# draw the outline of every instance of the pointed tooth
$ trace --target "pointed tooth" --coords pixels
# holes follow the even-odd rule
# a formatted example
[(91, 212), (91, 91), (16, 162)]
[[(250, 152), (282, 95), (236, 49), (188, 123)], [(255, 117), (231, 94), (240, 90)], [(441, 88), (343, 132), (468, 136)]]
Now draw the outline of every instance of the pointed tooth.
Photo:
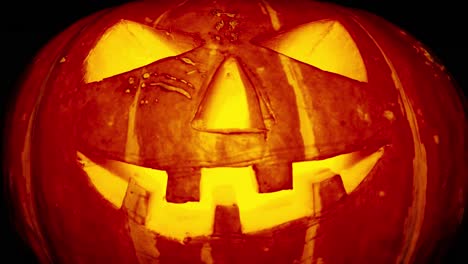
[(241, 228), (240, 215), (238, 206), (236, 202), (236, 198), (235, 191), (233, 187), (229, 185), (220, 185), (213, 189), (213, 202), (216, 206), (215, 205), (215, 210), (213, 232), (214, 236), (215, 235), (237, 234), (241, 233)]
[(214, 221), (213, 234), (216, 236), (239, 234), (242, 232), (239, 211), (237, 204), (231, 205), (217, 205), (215, 209), (215, 217)]
[(253, 166), (258, 184), (259, 189), (259, 193), (263, 193), (276, 192), (276, 191), (292, 189), (293, 188), (292, 163), (280, 163), (278, 164), (256, 164)]
[(167, 202), (176, 203), (183, 203), (193, 201), (200, 201), (200, 186), (201, 170), (197, 169), (191, 168), (186, 170), (178, 170), (168, 171), (168, 179), (166, 193), (166, 198)]
[(347, 195), (340, 175), (336, 175), (319, 183), (319, 193), (321, 202), (322, 210), (325, 209), (325, 210), (334, 204)]
[(384, 148), (383, 147), (369, 155), (362, 157), (357, 161), (355, 161), (352, 165), (345, 169), (339, 171), (345, 189), (348, 194), (355, 190), (360, 183), (366, 178), (382, 156), (384, 152)]

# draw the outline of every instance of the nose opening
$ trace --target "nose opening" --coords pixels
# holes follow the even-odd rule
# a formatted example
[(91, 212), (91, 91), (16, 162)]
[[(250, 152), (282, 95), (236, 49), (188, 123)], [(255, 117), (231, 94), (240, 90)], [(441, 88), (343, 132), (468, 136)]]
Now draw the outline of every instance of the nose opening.
[(213, 77), (201, 102), (197, 112), (192, 122), (192, 127), (200, 131), (216, 133), (264, 133), (267, 129), (262, 112), (262, 101), (257, 93), (238, 60), (233, 57), (228, 57), (219, 67)]

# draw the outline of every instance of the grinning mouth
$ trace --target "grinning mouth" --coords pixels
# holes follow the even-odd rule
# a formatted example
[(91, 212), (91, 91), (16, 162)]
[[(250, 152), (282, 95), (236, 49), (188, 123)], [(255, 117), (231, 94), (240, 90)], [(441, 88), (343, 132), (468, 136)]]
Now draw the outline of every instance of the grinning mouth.
[(304, 217), (316, 217), (321, 214), (323, 205), (320, 194), (324, 191), (323, 186), (332, 184), (331, 195), (340, 199), (354, 191), (367, 176), (382, 156), (384, 151), (384, 147), (372, 152), (357, 151), (322, 160), (292, 162), (293, 188), (267, 193), (259, 193), (255, 172), (252, 166), (240, 167), (201, 168), (200, 191), (200, 198), (198, 202), (171, 203), (166, 200), (166, 192), (168, 176), (166, 171), (148, 168), (113, 160), (96, 163), (80, 152), (77, 153), (78, 160), (89, 179), (100, 195), (114, 206), (120, 208), (126, 203), (135, 184), (144, 190), (143, 199), (139, 202), (133, 202), (134, 212), (140, 215), (143, 224), (149, 229), (161, 235), (181, 241), (188, 237), (208, 236), (212, 234), (215, 224), (215, 213), (219, 206), (237, 208), (240, 227), (242, 233), (253, 233), (274, 227)]

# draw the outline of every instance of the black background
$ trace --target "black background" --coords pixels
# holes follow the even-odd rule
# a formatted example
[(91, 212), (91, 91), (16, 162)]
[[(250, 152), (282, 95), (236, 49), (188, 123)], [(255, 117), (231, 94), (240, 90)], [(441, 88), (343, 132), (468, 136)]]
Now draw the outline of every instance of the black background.
[[(0, 117), (3, 121), (20, 77), (27, 65), (42, 46), (54, 36), (80, 18), (101, 9), (118, 5), (128, 1), (118, 0), (66, 0), (57, 2), (46, 0), (27, 2), (14, 0), (9, 4), (5, 0), (0, 7), (0, 44), (0, 62), (2, 66), (0, 70), (1, 96)], [(408, 32), (424, 43), (451, 73), (466, 95), (467, 79), (468, 72), (465, 67), (466, 52), (468, 41), (464, 40), (468, 32), (467, 23), (468, 12), (462, 7), (463, 1), (392, 1), (376, 0), (372, 1), (356, 0), (352, 1), (336, 0), (332, 2), (369, 11), (381, 16)], [(3, 198), (0, 209), (0, 239), (2, 243), (0, 258), (0, 263), (36, 263), (31, 251), (20, 239), (8, 218), (7, 209), (9, 205), (8, 198)], [(442, 263), (468, 263), (467, 228), (467, 222), (466, 217), (454, 244), (448, 245), (449, 252), (441, 258)], [(4, 122), (2, 122), (2, 132), (4, 128)], [(3, 191), (6, 186), (1, 186)]]

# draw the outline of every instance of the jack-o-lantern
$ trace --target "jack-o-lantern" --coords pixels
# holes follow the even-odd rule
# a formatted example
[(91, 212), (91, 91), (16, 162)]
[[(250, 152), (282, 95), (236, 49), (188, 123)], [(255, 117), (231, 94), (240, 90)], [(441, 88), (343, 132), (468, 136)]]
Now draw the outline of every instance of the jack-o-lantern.
[(381, 19), (364, 12), (313, 1), (297, 1), (292, 4), (263, 1), (236, 1), (190, 0), (179, 3), (135, 2), (101, 12), (79, 21), (50, 42), (37, 56), (19, 94), (12, 118), (8, 159), (11, 192), (18, 209), (18, 221), (23, 223), (25, 234), (41, 261), (63, 263), (404, 263), (424, 261), (431, 256), (430, 252), (453, 235), (462, 216), (466, 186), (465, 142), (466, 126), (464, 107), (449, 76), (418, 41)]

